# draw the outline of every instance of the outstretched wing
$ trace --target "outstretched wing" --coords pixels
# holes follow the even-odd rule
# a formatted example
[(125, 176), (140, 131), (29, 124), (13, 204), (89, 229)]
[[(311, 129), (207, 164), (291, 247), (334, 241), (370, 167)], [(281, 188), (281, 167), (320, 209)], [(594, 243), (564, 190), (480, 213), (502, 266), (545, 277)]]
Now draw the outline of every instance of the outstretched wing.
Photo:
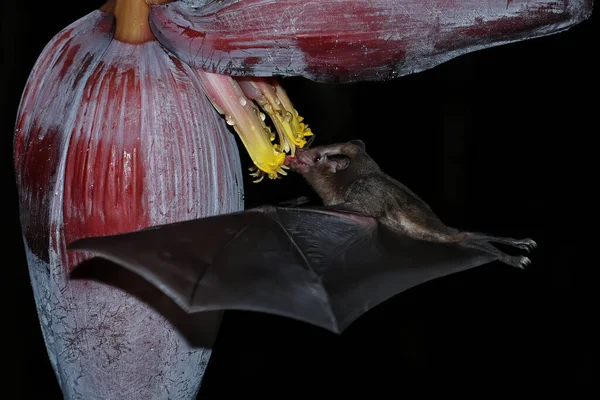
[(335, 321), (333, 332), (341, 332), (362, 315), (374, 307), (397, 294), (431, 280), (479, 266), (497, 260), (493, 255), (474, 249), (465, 248), (456, 244), (447, 244), (428, 242), (397, 234), (377, 223), (374, 219), (350, 212), (321, 210), (321, 213), (313, 212), (303, 215), (303, 218), (296, 218), (293, 212), (279, 212), (279, 222), (291, 232), (294, 232), (294, 244), (303, 251), (312, 271), (318, 276), (322, 287), (328, 298)]
[[(327, 259), (330, 247), (320, 245), (324, 236), (335, 237), (336, 233), (346, 238), (353, 235), (344, 232), (364, 233), (365, 221), (376, 227), (375, 220), (366, 217), (342, 218), (339, 213), (307, 208), (260, 207), (252, 210), (159, 226), (125, 234), (81, 239), (70, 244), (68, 249), (85, 251), (111, 261), (140, 275), (160, 289), (188, 313), (204, 311), (233, 309), (265, 312), (304, 321), (337, 332), (337, 320), (331, 309), (329, 297), (312, 265), (323, 259)], [(301, 247), (296, 241), (297, 236), (303, 238)], [(342, 244), (349, 241), (342, 238)]]
[(493, 258), (483, 253), (454, 246), (422, 242), (395, 235), (383, 228), (372, 218), (335, 208), (302, 208), (263, 207), (253, 210), (160, 226), (136, 232), (111, 236), (82, 239), (71, 244), (69, 248), (87, 251), (118, 264), (142, 276), (163, 291), (188, 313), (204, 311), (233, 309), (265, 312), (299, 320), (339, 333), (365, 312), (398, 293), (433, 279), (490, 262)]

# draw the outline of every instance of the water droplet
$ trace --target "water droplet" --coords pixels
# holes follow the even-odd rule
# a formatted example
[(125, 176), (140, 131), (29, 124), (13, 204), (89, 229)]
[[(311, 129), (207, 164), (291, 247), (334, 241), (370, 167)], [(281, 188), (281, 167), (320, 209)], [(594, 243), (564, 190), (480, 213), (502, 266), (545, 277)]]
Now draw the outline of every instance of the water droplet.
[(244, 97), (240, 97), (239, 100), (239, 102), (242, 107), (246, 105), (247, 103), (246, 98)]
[(275, 100), (275, 104), (277, 105), (281, 105), (281, 101), (277, 98)]
[(259, 115), (262, 121), (265, 121), (266, 117), (266, 115), (264, 113), (260, 112)]
[(227, 115), (226, 117), (226, 121), (228, 125), (233, 126), (235, 125), (235, 121), (234, 121), (232, 116), (231, 115)]

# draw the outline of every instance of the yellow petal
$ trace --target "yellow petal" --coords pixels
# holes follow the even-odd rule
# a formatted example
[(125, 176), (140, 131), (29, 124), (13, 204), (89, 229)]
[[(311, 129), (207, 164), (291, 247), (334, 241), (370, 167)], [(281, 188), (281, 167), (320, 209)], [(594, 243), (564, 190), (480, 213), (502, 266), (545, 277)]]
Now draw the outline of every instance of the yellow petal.
[(296, 147), (303, 148), (306, 143), (306, 137), (314, 135), (307, 124), (301, 123), (304, 119), (293, 106), (287, 94), (279, 82), (273, 78), (239, 78), (238, 80), (242, 89), (248, 97), (253, 99), (270, 117), (277, 131), (282, 151), (289, 153), (294, 156)]
[(261, 181), (265, 175), (272, 179), (277, 179), (286, 158), (285, 153), (271, 143), (275, 137), (265, 123), (260, 111), (254, 102), (246, 96), (236, 81), (228, 76), (196, 70), (205, 91), (217, 111), (224, 115), (227, 123), (232, 126), (240, 138), (257, 169), (251, 176), (258, 177), (257, 181)]

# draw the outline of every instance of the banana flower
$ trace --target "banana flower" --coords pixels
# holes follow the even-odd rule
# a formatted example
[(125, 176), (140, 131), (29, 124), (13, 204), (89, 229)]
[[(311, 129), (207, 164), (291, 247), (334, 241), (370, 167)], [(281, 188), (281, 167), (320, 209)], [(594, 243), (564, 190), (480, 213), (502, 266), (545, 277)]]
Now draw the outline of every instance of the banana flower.
[(590, 17), (592, 0), (226, 0), (216, 1), (112, 0), (63, 29), (47, 44), (33, 67), (22, 97), (15, 128), (14, 155), (23, 238), (38, 315), (48, 354), (65, 399), (193, 399), (197, 395), (211, 348), (192, 345), (168, 319), (142, 299), (100, 282), (68, 279), (71, 268), (86, 256), (65, 251), (66, 244), (83, 237), (116, 234), (163, 224), (241, 210), (243, 206), (242, 170), (235, 133), (252, 159), (256, 180), (285, 176), (284, 158), (303, 145), (312, 133), (275, 77), (300, 76), (316, 81), (337, 83), (392, 79), (431, 68), (467, 52), (560, 32)]

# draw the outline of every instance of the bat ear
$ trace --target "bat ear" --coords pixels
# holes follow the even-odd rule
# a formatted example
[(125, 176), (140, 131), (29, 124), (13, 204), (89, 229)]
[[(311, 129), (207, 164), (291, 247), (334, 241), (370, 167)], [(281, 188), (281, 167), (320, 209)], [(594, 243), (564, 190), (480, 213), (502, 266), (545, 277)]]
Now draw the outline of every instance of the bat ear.
[(348, 156), (340, 154), (335, 154), (337, 155), (331, 155), (328, 160), (330, 163), (329, 162), (331, 172), (335, 173), (342, 170), (347, 169), (350, 164), (350, 159)]
[(358, 139), (356, 140), (352, 140), (348, 142), (351, 144), (353, 144), (359, 147), (364, 151), (366, 151), (364, 142), (362, 140), (358, 140)]

